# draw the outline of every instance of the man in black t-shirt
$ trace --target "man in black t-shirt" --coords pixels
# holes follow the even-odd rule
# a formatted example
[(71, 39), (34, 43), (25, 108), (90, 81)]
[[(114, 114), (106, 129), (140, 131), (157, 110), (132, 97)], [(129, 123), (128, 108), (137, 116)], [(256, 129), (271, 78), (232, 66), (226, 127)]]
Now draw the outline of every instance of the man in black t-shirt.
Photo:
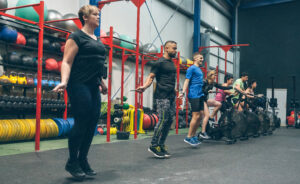
[(157, 110), (159, 116), (159, 120), (155, 127), (154, 134), (151, 142), (151, 146), (149, 147), (148, 151), (152, 152), (156, 157), (161, 158), (166, 158), (171, 156), (167, 151), (165, 144), (164, 144), (174, 117), (175, 113), (175, 98), (176, 94), (175, 91), (176, 73), (176, 69), (175, 65), (171, 59), (176, 57), (177, 49), (177, 43), (174, 41), (167, 41), (164, 46), (164, 53), (163, 57), (156, 61), (152, 68), (150, 73), (146, 80), (145, 84), (137, 88), (137, 92), (144, 92), (152, 83), (155, 77), (157, 82), (157, 86), (154, 94), (154, 98), (156, 102)]

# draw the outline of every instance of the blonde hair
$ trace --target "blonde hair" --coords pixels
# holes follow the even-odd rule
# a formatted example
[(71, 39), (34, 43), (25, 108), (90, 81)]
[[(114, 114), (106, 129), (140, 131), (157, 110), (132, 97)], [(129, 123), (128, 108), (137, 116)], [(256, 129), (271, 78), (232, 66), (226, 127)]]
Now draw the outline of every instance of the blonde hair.
[(214, 81), (212, 78), (213, 75), (216, 75), (216, 71), (214, 70), (210, 70), (212, 71), (209, 71), (206, 78), (209, 84), (213, 83)]
[(83, 17), (86, 16), (88, 17), (89, 16), (95, 11), (99, 11), (99, 10), (96, 6), (90, 5), (86, 5), (82, 6), (78, 12), (78, 16), (83, 26), (85, 23)]

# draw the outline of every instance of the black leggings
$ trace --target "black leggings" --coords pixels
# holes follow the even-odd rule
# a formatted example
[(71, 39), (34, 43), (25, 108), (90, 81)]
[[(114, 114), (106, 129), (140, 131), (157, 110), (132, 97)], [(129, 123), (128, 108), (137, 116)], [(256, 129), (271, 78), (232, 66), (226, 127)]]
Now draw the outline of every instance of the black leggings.
[(74, 126), (70, 132), (68, 141), (69, 153), (69, 158), (71, 162), (74, 161), (87, 159), (88, 152), (94, 135), (95, 130), (100, 114), (101, 102), (101, 98), (100, 94), (99, 87), (96, 83), (86, 83), (84, 84), (70, 84), (67, 89), (68, 94), (71, 105), (71, 110), (73, 114), (74, 118)]

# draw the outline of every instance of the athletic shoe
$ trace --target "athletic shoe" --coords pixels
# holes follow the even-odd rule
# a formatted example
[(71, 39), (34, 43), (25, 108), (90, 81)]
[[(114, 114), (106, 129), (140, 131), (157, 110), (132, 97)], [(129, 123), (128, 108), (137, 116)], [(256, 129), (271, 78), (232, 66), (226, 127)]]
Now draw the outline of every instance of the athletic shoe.
[(208, 135), (205, 131), (203, 134), (201, 131), (199, 135), (202, 139), (210, 139), (212, 137), (208, 136)]
[(164, 156), (167, 158), (171, 157), (171, 154), (166, 150), (168, 150), (167, 146), (163, 145), (161, 145), (160, 148), (162, 153), (164, 153)]
[(148, 149), (149, 152), (153, 153), (155, 157), (160, 158), (165, 158), (165, 155), (161, 150), (160, 146), (150, 146)]
[(83, 180), (84, 179), (86, 175), (85, 174), (81, 168), (78, 162), (79, 161), (74, 162), (70, 162), (70, 161), (69, 159), (65, 167), (66, 172), (67, 171), (74, 177), (79, 180)]
[(199, 145), (199, 142), (196, 142), (194, 138), (195, 137), (190, 138), (186, 137), (184, 140), (184, 142), (185, 142), (194, 147)]
[(85, 160), (83, 160), (79, 161), (79, 164), (84, 173), (89, 176), (95, 176), (97, 173), (92, 169), (91, 168), (86, 158)]
[(199, 137), (195, 136), (190, 139), (193, 139), (198, 145), (202, 143), (201, 142), (198, 138)]

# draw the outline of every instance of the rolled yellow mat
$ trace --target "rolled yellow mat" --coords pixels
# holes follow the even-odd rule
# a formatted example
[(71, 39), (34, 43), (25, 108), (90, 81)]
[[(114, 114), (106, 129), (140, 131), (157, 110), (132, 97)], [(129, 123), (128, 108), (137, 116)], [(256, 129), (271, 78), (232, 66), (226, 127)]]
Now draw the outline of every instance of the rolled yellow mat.
[(2, 133), (3, 133), (2, 136), (1, 141), (4, 142), (5, 141), (8, 134), (8, 128), (6, 122), (3, 120), (1, 120), (2, 128), (3, 126)]

